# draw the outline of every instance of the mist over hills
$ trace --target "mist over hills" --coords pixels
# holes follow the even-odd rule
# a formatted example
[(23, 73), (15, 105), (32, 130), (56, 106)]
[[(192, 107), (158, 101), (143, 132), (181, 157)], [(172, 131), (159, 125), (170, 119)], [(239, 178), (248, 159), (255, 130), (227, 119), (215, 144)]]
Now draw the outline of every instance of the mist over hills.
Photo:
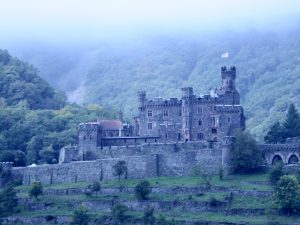
[[(138, 41), (110, 42), (101, 42), (89, 45), (84, 44), (77, 46), (50, 46), (38, 44), (33, 48), (12, 49), (12, 52), (24, 60), (28, 61), (38, 68), (42, 77), (57, 88), (67, 92), (70, 101), (81, 103), (101, 103), (102, 105), (124, 110), (129, 120), (137, 111), (137, 99), (136, 92), (141, 89), (146, 90), (150, 99), (159, 96), (164, 98), (181, 97), (180, 88), (184, 86), (192, 86), (196, 95), (208, 93), (209, 88), (214, 88), (221, 84), (220, 67), (225, 65), (230, 66), (234, 64), (237, 68), (237, 87), (240, 92), (247, 119), (247, 128), (260, 139), (261, 139), (270, 125), (283, 118), (289, 103), (294, 102), (299, 108), (300, 82), (300, 26), (291, 30), (273, 31), (263, 31), (251, 30), (240, 32), (223, 31), (215, 35), (189, 35), (159, 36)], [(224, 59), (220, 57), (223, 52), (229, 52), (229, 58)]]

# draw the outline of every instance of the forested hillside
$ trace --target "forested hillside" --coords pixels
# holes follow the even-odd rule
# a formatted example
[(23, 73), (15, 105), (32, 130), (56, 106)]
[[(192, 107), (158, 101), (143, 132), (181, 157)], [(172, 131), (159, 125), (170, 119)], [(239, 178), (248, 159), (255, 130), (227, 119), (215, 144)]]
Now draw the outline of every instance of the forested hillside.
[[(166, 37), (159, 37), (141, 41), (122, 44), (104, 43), (84, 51), (80, 50), (76, 59), (75, 68), (84, 68), (80, 74), (71, 70), (56, 73), (56, 78), (48, 78), (52, 82), (58, 80), (62, 81), (66, 84), (63, 88), (60, 83), (56, 86), (69, 91), (69, 99), (86, 103), (100, 103), (117, 109), (123, 108), (129, 119), (136, 113), (137, 100), (136, 92), (141, 89), (146, 90), (150, 98), (160, 96), (164, 98), (174, 97), (180, 97), (180, 88), (188, 85), (193, 86), (196, 94), (206, 94), (210, 88), (214, 88), (220, 84), (220, 67), (225, 65), (230, 66), (234, 64), (237, 68), (237, 87), (240, 91), (247, 118), (247, 128), (261, 140), (267, 130), (277, 119), (282, 120), (289, 104), (293, 102), (299, 108), (300, 82), (300, 28), (289, 30), (272, 32), (266, 31), (221, 32), (217, 35), (203, 36), (189, 35)], [(229, 59), (220, 57), (223, 52), (229, 52)], [(90, 62), (83, 67), (84, 60)], [(42, 70), (48, 71), (47, 67)], [(89, 55), (88, 61), (86, 55)], [(70, 87), (70, 83), (74, 85)]]
[(62, 147), (71, 144), (77, 144), (77, 126), (79, 122), (95, 120), (98, 118), (112, 118), (115, 114), (110, 110), (104, 109), (99, 105), (89, 105), (84, 107), (74, 104), (67, 104), (63, 94), (58, 93), (45, 81), (39, 77), (39, 73), (34, 67), (23, 62), (9, 55), (7, 51), (0, 50), (0, 161), (14, 162), (15, 166), (22, 166), (33, 163), (57, 163), (59, 150)]

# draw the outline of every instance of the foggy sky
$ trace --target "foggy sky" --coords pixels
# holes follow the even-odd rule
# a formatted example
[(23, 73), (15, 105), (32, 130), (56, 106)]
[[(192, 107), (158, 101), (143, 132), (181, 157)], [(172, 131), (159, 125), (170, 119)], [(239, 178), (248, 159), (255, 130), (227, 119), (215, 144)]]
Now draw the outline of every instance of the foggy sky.
[(263, 29), (267, 27), (274, 29), (291, 25), (295, 20), (293, 18), (300, 15), (300, 0), (0, 0), (0, 41), (26, 39), (49, 40), (86, 40), (96, 38), (122, 38), (133, 35), (145, 35), (155, 33), (160, 33), (192, 31), (214, 31), (220, 29), (231, 29), (236, 30), (252, 28)]

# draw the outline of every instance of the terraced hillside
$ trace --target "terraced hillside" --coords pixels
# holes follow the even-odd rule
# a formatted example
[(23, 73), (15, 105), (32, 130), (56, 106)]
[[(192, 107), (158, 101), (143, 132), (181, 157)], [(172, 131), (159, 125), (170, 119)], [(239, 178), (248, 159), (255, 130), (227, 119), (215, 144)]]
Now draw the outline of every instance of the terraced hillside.
[(143, 219), (145, 209), (150, 207), (154, 208), (154, 215), (157, 221), (163, 218), (171, 222), (167, 224), (300, 224), (300, 217), (288, 217), (278, 214), (275, 206), (272, 202), (273, 187), (268, 183), (268, 174), (257, 174), (259, 175), (235, 176), (221, 180), (217, 176), (209, 178), (201, 177), (183, 177), (177, 178), (164, 177), (149, 179), (152, 190), (148, 200), (141, 201), (136, 199), (134, 192), (134, 188), (141, 180), (102, 181), (101, 186), (101, 191), (96, 194), (87, 194), (87, 190), (88, 183), (79, 183), (51, 185), (44, 187), (44, 192), (39, 200), (30, 199), (28, 195), (28, 186), (20, 186), (16, 187), (18, 194), (19, 212), (11, 216), (4, 219), (4, 224), (68, 224), (73, 213), (74, 209), (82, 205), (87, 209), (93, 222), (90, 224), (111, 224), (111, 208), (117, 204), (126, 205), (129, 209), (126, 213), (126, 220), (121, 224), (144, 224)]

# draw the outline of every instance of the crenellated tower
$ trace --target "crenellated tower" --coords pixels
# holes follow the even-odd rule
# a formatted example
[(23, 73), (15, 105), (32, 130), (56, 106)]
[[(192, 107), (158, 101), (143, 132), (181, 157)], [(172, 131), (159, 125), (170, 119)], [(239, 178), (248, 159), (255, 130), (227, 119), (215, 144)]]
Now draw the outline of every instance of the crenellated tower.
[(78, 143), (79, 150), (79, 154), (81, 158), (81, 160), (92, 160), (95, 158), (95, 154), (97, 150), (98, 144), (101, 143), (102, 133), (102, 128), (99, 123), (95, 123), (91, 122), (89, 123), (83, 123), (79, 124), (79, 145)]
[(192, 131), (193, 113), (193, 96), (194, 98), (193, 92), (193, 88), (191, 87), (186, 87), (181, 89), (182, 91), (182, 135), (185, 141), (193, 140), (192, 139)]
[(217, 90), (218, 95), (222, 96), (224, 100), (224, 104), (233, 105), (239, 105), (240, 103), (240, 96), (235, 86), (236, 74), (236, 69), (233, 65), (230, 69), (228, 69), (224, 66), (225, 67), (221, 67), (221, 72), (222, 84), (218, 91)]

